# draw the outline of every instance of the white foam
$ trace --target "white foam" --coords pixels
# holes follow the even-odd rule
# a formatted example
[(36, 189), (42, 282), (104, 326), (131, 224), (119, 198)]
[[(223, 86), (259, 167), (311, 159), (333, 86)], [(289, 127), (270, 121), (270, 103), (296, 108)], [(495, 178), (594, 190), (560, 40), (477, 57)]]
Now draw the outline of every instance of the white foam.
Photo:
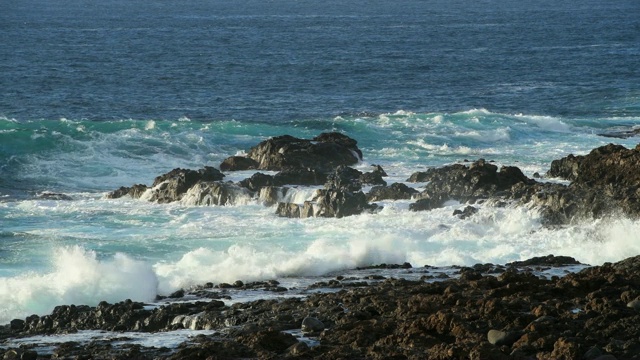
[(33, 313), (42, 314), (51, 312), (55, 306), (63, 304), (82, 304), (95, 305), (102, 299), (112, 302), (124, 300), (128, 298), (139, 301), (148, 301), (155, 298), (158, 281), (150, 266), (140, 261), (135, 260), (123, 254), (117, 254), (108, 259), (99, 260), (95, 252), (86, 250), (78, 246), (55, 249), (52, 258), (53, 264), (50, 272), (42, 274), (29, 274), (8, 278), (0, 278), (0, 301), (3, 305), (0, 311), (0, 323), (5, 323), (16, 317), (24, 317)]
[(516, 117), (526, 122), (537, 126), (545, 130), (564, 133), (570, 133), (574, 131), (573, 127), (564, 122), (560, 119), (555, 117), (547, 116), (537, 116), (517, 114)]

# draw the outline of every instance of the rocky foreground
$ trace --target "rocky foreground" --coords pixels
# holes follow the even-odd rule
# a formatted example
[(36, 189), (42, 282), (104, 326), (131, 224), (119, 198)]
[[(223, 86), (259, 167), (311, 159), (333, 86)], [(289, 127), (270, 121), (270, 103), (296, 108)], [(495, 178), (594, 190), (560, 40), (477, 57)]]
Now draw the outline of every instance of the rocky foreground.
[[(207, 285), (190, 292), (200, 300), (168, 303), (156, 308), (132, 301), (110, 304), (104, 302), (95, 307), (70, 305), (57, 307), (50, 315), (17, 319), (0, 329), (0, 339), (8, 340), (38, 334), (61, 334), (93, 329), (119, 331), (125, 339), (130, 332), (163, 332), (186, 328), (217, 330), (214, 335), (200, 337), (175, 349), (130, 345), (118, 346), (112, 341), (94, 341), (88, 344), (64, 343), (47, 353), (26, 346), (0, 350), (4, 359), (60, 358), (65, 359), (403, 359), (640, 359), (640, 255), (614, 264), (593, 267), (561, 277), (544, 278), (534, 274), (536, 267), (556, 266), (574, 262), (571, 258), (551, 257), (505, 266), (483, 265), (459, 269), (457, 278), (408, 280), (393, 278), (346, 279), (342, 277), (317, 286), (341, 290), (334, 293), (315, 294), (304, 298), (283, 298), (225, 305), (216, 290), (228, 287), (258, 289), (280, 293), (290, 291), (274, 282)], [(598, 148), (583, 156), (568, 156), (553, 162), (548, 172), (533, 179), (524, 175), (518, 167), (496, 165), (483, 159), (416, 172), (403, 183), (386, 184), (384, 170), (378, 165), (365, 174), (351, 167), (364, 157), (355, 140), (339, 133), (327, 133), (310, 140), (284, 136), (268, 139), (249, 150), (246, 156), (232, 156), (215, 167), (196, 170), (178, 169), (157, 177), (152, 185), (125, 186), (107, 195), (111, 198), (126, 196), (159, 203), (178, 201), (196, 205), (228, 205), (257, 200), (275, 208), (278, 215), (288, 217), (341, 217), (379, 210), (376, 200), (412, 199), (412, 211), (427, 211), (444, 206), (449, 199), (461, 202), (464, 208), (453, 213), (462, 220), (475, 214), (476, 206), (524, 206), (539, 209), (547, 226), (557, 226), (580, 220), (621, 215), (637, 219), (640, 214), (640, 147), (629, 149), (612, 144)], [(300, 204), (285, 201), (287, 193), (295, 186), (321, 186), (312, 199)], [(256, 174), (237, 183), (224, 182), (224, 172), (256, 169)], [(302, 341), (290, 331), (303, 331), (312, 342)], [(549, 182), (545, 178), (565, 179), (567, 183)], [(362, 189), (367, 185), (373, 187), (365, 194)], [(180, 298), (185, 292), (178, 292), (171, 297)], [(278, 172), (272, 176), (258, 171)]]
[[(101, 303), (97, 306), (59, 306), (49, 315), (17, 319), (0, 329), (0, 339), (6, 340), (37, 334), (65, 334), (87, 329), (117, 330), (120, 335), (112, 341), (104, 340), (82, 344), (71, 342), (59, 344), (49, 352), (39, 352), (28, 346), (0, 350), (5, 359), (340, 359), (601, 359), (640, 359), (640, 255), (617, 263), (592, 267), (560, 277), (533, 275), (536, 270), (576, 262), (571, 258), (550, 256), (501, 266), (486, 264), (458, 269), (456, 277), (436, 280), (428, 277), (413, 281), (394, 278), (370, 277), (350, 280), (338, 275), (334, 280), (313, 286), (341, 289), (333, 293), (314, 294), (304, 298), (284, 298), (226, 305), (215, 297), (226, 288), (260, 288), (287, 292), (275, 282), (208, 285), (193, 290), (199, 300), (176, 302), (153, 308), (129, 300), (115, 304)], [(218, 330), (214, 335), (202, 335), (173, 349), (132, 345), (117, 345), (118, 340), (126, 339), (129, 332), (164, 332), (183, 328)], [(291, 334), (291, 330), (303, 331), (311, 344)], [(412, 269), (408, 263), (403, 268), (418, 272), (421, 268)], [(172, 296), (179, 297), (186, 295), (180, 292)]]

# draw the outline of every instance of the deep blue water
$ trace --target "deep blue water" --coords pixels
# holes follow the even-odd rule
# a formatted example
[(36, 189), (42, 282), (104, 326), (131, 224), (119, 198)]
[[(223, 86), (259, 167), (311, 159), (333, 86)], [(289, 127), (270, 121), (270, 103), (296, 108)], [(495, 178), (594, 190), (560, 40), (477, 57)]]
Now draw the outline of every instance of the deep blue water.
[[(640, 253), (640, 220), (620, 218), (578, 221), (562, 228), (544, 228), (536, 208), (482, 206), (471, 219), (463, 221), (450, 215), (465, 204), (453, 204), (428, 212), (409, 212), (409, 201), (385, 201), (382, 212), (337, 219), (291, 219), (277, 217), (274, 210), (248, 198), (228, 206), (200, 207), (186, 201), (161, 205), (131, 198), (105, 199), (105, 194), (123, 185), (152, 184), (155, 177), (177, 167), (194, 169), (215, 165), (271, 136), (283, 134), (311, 138), (325, 131), (338, 131), (356, 139), (365, 157), (356, 167), (367, 172), (372, 164), (381, 165), (389, 174), (388, 183), (405, 182), (412, 172), (440, 165), (481, 158), (521, 168), (527, 176), (547, 171), (551, 161), (572, 153), (581, 154), (612, 141), (633, 148), (640, 138), (613, 139), (600, 134), (640, 127), (640, 0), (563, 0), (411, 0), (387, 1), (233, 0), (142, 1), (128, 0), (15, 0), (0, 4), (0, 319), (0, 324), (35, 313), (42, 316), (61, 304), (93, 304), (131, 299), (145, 301), (196, 284), (285, 278), (292, 282), (359, 266), (409, 262), (417, 266), (507, 262), (551, 254), (572, 256), (589, 265), (615, 261)], [(313, 198), (313, 189), (297, 188), (289, 200), (300, 203)], [(68, 201), (38, 196), (46, 192), (64, 193)], [(226, 173), (228, 181), (237, 181), (252, 174)]]
[(404, 110), (418, 112), (454, 112), (479, 107), (502, 113), (595, 117), (634, 116), (640, 114), (640, 3), (636, 0), (533, 1), (499, 0), (417, 0), (383, 1), (241, 0), (237, 1), (25, 0), (4, 2), (0, 15), (0, 116), (20, 120), (56, 119), (91, 120), (137, 119), (174, 120), (184, 116), (194, 120), (281, 121), (324, 118), (336, 115), (376, 114)]

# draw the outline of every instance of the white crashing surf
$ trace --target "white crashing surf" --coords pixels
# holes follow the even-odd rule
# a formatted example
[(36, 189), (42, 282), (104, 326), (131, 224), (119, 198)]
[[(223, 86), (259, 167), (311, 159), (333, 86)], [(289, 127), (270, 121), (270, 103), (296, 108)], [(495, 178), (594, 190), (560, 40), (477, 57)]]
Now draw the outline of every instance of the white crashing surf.
[(55, 306), (65, 304), (85, 304), (96, 305), (101, 299), (112, 302), (120, 301), (127, 298), (138, 301), (149, 301), (155, 298), (158, 284), (158, 280), (150, 265), (142, 261), (135, 260), (125, 254), (116, 254), (110, 259), (99, 260), (95, 252), (85, 250), (78, 246), (57, 249), (52, 256), (52, 271), (41, 274), (30, 273), (10, 278), (0, 278), (0, 301), (3, 305), (0, 311), (0, 323), (5, 323), (16, 317), (24, 317), (33, 314), (43, 315), (52, 311)]

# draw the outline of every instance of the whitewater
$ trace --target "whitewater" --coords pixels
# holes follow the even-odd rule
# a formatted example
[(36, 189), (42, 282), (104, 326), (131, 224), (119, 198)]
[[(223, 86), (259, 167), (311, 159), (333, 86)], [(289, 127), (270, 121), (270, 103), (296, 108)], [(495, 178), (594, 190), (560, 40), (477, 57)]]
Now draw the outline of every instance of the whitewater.
[[(572, 256), (582, 263), (594, 265), (615, 261), (640, 253), (640, 222), (622, 218), (576, 222), (562, 227), (542, 227), (536, 208), (483, 206), (478, 213), (464, 221), (451, 214), (465, 205), (452, 200), (444, 208), (421, 212), (408, 211), (410, 200), (382, 201), (383, 211), (337, 219), (319, 218), (293, 219), (278, 217), (274, 209), (248, 198), (229, 206), (195, 206), (185, 201), (161, 205), (134, 198), (106, 199), (107, 192), (138, 183), (150, 185), (155, 177), (177, 167), (196, 169), (206, 166), (216, 166), (228, 156), (245, 153), (250, 147), (270, 137), (285, 134), (311, 139), (322, 131), (338, 131), (356, 139), (365, 157), (355, 167), (364, 172), (379, 164), (388, 174), (387, 183), (403, 182), (420, 190), (420, 184), (406, 183), (411, 173), (451, 163), (486, 159), (500, 165), (519, 166), (527, 176), (544, 175), (552, 160), (571, 154), (582, 154), (612, 141), (634, 148), (636, 139), (611, 139), (601, 134), (627, 130), (640, 125), (640, 118), (585, 119), (517, 114), (500, 114), (482, 108), (454, 113), (415, 113), (404, 111), (375, 115), (344, 117), (282, 123), (254, 123), (231, 121), (196, 122), (184, 117), (174, 121), (126, 120), (96, 122), (64, 120), (42, 122), (0, 119), (3, 179), (0, 183), (0, 283), (0, 323), (34, 314), (48, 314), (57, 304), (96, 304), (101, 301), (153, 301), (157, 296), (207, 283), (265, 280), (307, 281), (358, 267), (409, 262), (415, 267), (503, 263), (551, 254)], [(300, 187), (285, 200), (300, 203), (312, 196), (314, 188)], [(225, 181), (238, 181), (253, 175), (253, 171), (227, 172)]]

